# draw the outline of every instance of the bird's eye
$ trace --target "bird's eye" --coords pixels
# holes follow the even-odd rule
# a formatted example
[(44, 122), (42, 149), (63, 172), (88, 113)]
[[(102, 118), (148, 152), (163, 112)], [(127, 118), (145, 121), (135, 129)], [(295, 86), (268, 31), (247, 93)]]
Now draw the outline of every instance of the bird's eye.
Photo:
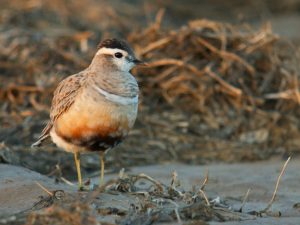
[(116, 54), (115, 52), (115, 57), (120, 58), (124, 57), (123, 56), (123, 54), (119, 52), (117, 52)]

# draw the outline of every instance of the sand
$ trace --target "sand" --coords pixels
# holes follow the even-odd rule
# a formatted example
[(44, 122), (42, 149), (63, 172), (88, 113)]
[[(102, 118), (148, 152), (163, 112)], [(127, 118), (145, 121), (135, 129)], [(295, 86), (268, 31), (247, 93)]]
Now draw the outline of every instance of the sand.
[[(209, 179), (206, 189), (207, 194), (209, 198), (219, 197), (232, 204), (232, 207), (238, 209), (242, 203), (240, 201), (250, 187), (251, 189), (248, 200), (244, 208), (244, 212), (263, 209), (271, 198), (276, 180), (284, 161), (280, 160), (270, 160), (253, 163), (217, 164), (202, 166), (195, 166), (173, 163), (140, 167), (133, 167), (129, 174), (135, 174), (144, 173), (166, 184), (170, 182), (172, 172), (176, 171), (182, 186), (185, 190), (189, 190), (193, 185), (198, 185), (202, 183), (206, 170), (209, 170)], [(47, 194), (35, 183), (38, 182), (50, 190), (63, 190), (67, 193), (73, 195), (77, 195), (76, 186), (70, 186), (66, 184), (55, 184), (54, 180), (25, 168), (4, 164), (0, 164), (0, 218), (4, 218), (24, 212), (29, 211), (38, 200), (40, 195), (47, 196)], [(271, 209), (273, 215), (263, 217), (263, 218), (252, 216), (247, 220), (235, 222), (230, 221), (221, 224), (295, 224), (300, 223), (300, 218), (299, 209), (293, 206), (300, 201), (300, 184), (299, 180), (300, 160), (296, 159), (290, 162), (282, 178), (276, 200)], [(121, 193), (113, 198), (116, 202), (114, 203), (109, 193), (105, 193), (98, 196), (104, 206), (114, 205), (122, 209), (126, 212), (129, 205), (135, 199)], [(110, 215), (105, 218), (105, 216), (98, 216), (97, 220), (104, 221), (114, 222), (115, 216)], [(111, 174), (104, 177), (108, 180), (117, 177), (117, 174)], [(98, 183), (98, 177), (93, 177), (92, 182)], [(221, 223), (212, 221), (210, 224), (216, 225)], [(279, 211), (282, 217), (276, 217)]]

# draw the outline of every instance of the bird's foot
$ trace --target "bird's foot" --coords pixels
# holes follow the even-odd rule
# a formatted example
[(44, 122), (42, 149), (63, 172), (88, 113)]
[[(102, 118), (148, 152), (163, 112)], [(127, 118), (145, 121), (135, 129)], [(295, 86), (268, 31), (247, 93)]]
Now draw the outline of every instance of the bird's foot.
[(84, 192), (88, 191), (91, 191), (92, 189), (93, 188), (89, 185), (90, 186), (81, 185), (83, 186), (78, 186), (78, 191)]

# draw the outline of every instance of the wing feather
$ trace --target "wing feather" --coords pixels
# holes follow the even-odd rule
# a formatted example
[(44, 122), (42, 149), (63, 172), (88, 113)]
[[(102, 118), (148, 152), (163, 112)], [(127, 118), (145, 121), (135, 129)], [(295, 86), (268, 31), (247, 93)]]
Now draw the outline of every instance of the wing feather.
[(61, 81), (58, 85), (58, 86), (54, 92), (54, 95), (50, 111), (50, 120), (45, 127), (37, 141), (33, 144), (32, 143), (32, 147), (38, 147), (42, 145), (42, 143), (50, 137), (50, 132), (52, 128), (55, 121), (64, 113), (68, 111), (68, 110), (74, 102), (75, 99), (77, 95), (80, 91), (82, 86), (83, 86), (85, 80), (84, 71), (83, 72), (73, 75), (70, 76)]
[(77, 95), (80, 91), (85, 79), (84, 78), (83, 73), (79, 73), (68, 77), (61, 82), (59, 84), (54, 93), (54, 95), (50, 112), (50, 118), (52, 122), (52, 123), (62, 114), (67, 111), (74, 102), (75, 99)]

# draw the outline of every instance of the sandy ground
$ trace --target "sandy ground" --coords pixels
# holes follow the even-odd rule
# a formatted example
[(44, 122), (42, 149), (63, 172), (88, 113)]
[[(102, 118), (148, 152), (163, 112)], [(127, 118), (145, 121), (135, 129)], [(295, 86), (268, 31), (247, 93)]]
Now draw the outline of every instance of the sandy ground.
[[(267, 203), (270, 199), (279, 173), (284, 162), (276, 160), (263, 162), (236, 164), (221, 164), (205, 166), (190, 166), (186, 165), (172, 164), (134, 168), (133, 173), (143, 172), (160, 180), (165, 181), (170, 180), (170, 175), (173, 170), (176, 170), (183, 185), (189, 188), (191, 184), (196, 185), (200, 183), (207, 169), (210, 177), (206, 190), (209, 196), (218, 196), (229, 199), (242, 198), (250, 187), (251, 189), (248, 202), (243, 210), (248, 211), (259, 210), (265, 207)], [(293, 208), (293, 204), (300, 202), (300, 185), (299, 178), (300, 160), (293, 160), (289, 165), (280, 185), (276, 201), (272, 207), (272, 212), (282, 212), (282, 218), (258, 218), (254, 220), (250, 220), (235, 222), (230, 221), (225, 223), (211, 222), (211, 224), (295, 224), (300, 223), (300, 216), (299, 211)], [(237, 208), (239, 208), (240, 203), (232, 203)]]
[[(144, 173), (164, 183), (169, 184), (171, 179), (171, 174), (175, 169), (178, 174), (178, 178), (185, 190), (189, 190), (194, 185), (199, 186), (203, 181), (207, 169), (209, 173), (209, 181), (205, 190), (210, 200), (219, 197), (226, 200), (232, 207), (238, 209), (241, 205), (241, 200), (249, 188), (251, 188), (249, 198), (244, 208), (244, 212), (259, 211), (266, 206), (272, 195), (277, 177), (285, 161), (278, 159), (252, 163), (214, 164), (203, 166), (172, 163), (139, 167), (134, 167), (127, 173), (134, 174)], [(263, 22), (270, 22), (275, 33), (298, 44), (300, 43), (300, 29), (296, 29), (299, 25), (300, 17), (298, 0), (291, 0), (282, 5), (279, 1), (266, 1), (262, 5), (260, 1), (249, 1), (242, 4), (238, 1), (224, 2), (219, 5), (212, 1), (202, 2), (200, 7), (196, 7), (192, 4), (183, 5), (179, 0), (177, 4), (168, 1), (166, 13), (163, 22), (164, 26), (185, 24), (190, 19), (204, 18), (233, 23), (248, 22), (259, 28)], [(78, 196), (77, 187), (64, 184), (56, 184), (53, 179), (25, 168), (0, 163), (0, 224), (4, 223), (4, 218), (30, 212), (34, 205), (40, 200), (40, 196), (48, 197), (46, 193), (35, 183), (38, 182), (50, 190), (63, 190), (72, 197)], [(262, 218), (252, 216), (242, 221), (217, 222), (213, 221), (208, 222), (213, 225), (230, 224), (270, 224), (300, 224), (300, 181), (299, 177), (300, 159), (293, 158), (289, 164), (280, 184), (277, 198), (271, 209), (273, 214)], [(7, 22), (6, 26), (21, 29), (26, 29), (26, 20), (29, 25), (34, 21), (39, 21), (38, 25), (46, 24), (44, 29), (48, 29), (52, 33), (51, 26), (47, 26), (48, 22), (58, 28), (62, 25), (51, 23), (53, 18), (42, 20), (43, 10), (36, 6), (28, 15), (27, 9), (20, 7), (16, 14), (11, 9), (4, 13), (2, 19), (10, 14), (14, 15)], [(29, 126), (30, 118), (25, 115), (29, 111), (23, 111), (26, 119), (19, 123), (24, 125), (24, 131), (18, 125), (11, 131), (7, 128), (3, 128), (0, 133), (0, 142), (11, 138), (11, 146), (19, 145), (18, 149), (24, 149), (24, 141), (31, 144), (33, 136)], [(115, 194), (103, 193), (97, 197), (103, 208), (107, 207), (116, 208), (121, 212), (128, 212), (130, 204), (137, 200), (134, 196), (124, 193)], [(131, 19), (145, 18), (146, 7), (151, 8), (151, 4), (138, 7), (133, 0), (134, 7), (128, 7), (133, 10), (129, 19), (130, 29), (136, 24), (144, 24), (143, 19), (138, 23), (131, 23)], [(51, 168), (50, 160), (56, 164), (57, 157), (66, 165), (67, 160), (59, 155), (52, 159), (48, 154), (43, 158), (39, 155), (31, 159), (36, 161), (40, 168), (45, 167), (43, 171), (47, 171), (46, 167)], [(20, 76), (18, 70), (14, 71), (14, 64), (11, 69), (9, 60), (3, 63), (2, 70), (7, 72), (6, 80), (11, 74), (17, 74), (13, 83), (17, 82)], [(129, 166), (145, 158), (145, 147), (143, 151), (132, 160), (132, 152), (125, 158), (119, 157), (119, 161), (128, 161)], [(97, 216), (97, 220), (109, 222), (114, 224), (118, 216), (111, 215), (107, 216)], [(26, 161), (30, 166), (31, 162), (27, 159), (33, 157), (26, 152), (18, 157), (19, 165)], [(148, 16), (148, 22), (153, 20), (151, 16), (155, 14), (162, 5), (154, 5)], [(82, 27), (96, 33), (100, 30), (95, 29), (87, 19)], [(156, 164), (160, 162), (153, 150), (150, 155), (147, 149), (147, 154), (153, 158)], [(28, 67), (19, 59), (17, 68), (23, 70)], [(78, 63), (66, 64), (66, 68), (77, 69)], [(116, 178), (119, 174), (110, 174), (106, 176), (106, 181)], [(69, 30), (80, 31), (75, 19), (76, 26), (68, 25)], [(226, 157), (242, 153), (239, 147), (237, 152), (231, 151)], [(155, 145), (159, 142), (153, 142), (151, 135), (146, 135), (148, 141)], [(117, 157), (113, 155), (110, 162), (116, 165)], [(70, 159), (67, 169), (72, 170), (74, 166)], [(92, 177), (92, 183), (98, 183), (98, 177)], [(112, 1), (114, 5), (119, 6), (120, 1)], [(93, 169), (95, 159), (88, 165)], [(101, 21), (100, 25), (104, 24), (100, 16), (96, 21)], [(103, 25), (101, 29), (108, 31), (107, 27)], [(299, 136), (292, 140), (298, 143)], [(40, 56), (31, 54), (32, 59)], [(179, 138), (180, 131), (173, 138)], [(293, 129), (298, 130), (299, 126), (295, 125)], [(282, 7), (290, 4), (289, 9)], [(287, 143), (283, 135), (283, 144)], [(25, 104), (25, 109), (32, 110)], [(125, 149), (132, 149), (129, 144)], [(296, 152), (298, 152), (298, 145), (295, 146)], [(110, 28), (112, 23), (106, 23)], [(134, 141), (132, 146), (138, 146)], [(149, 143), (149, 149), (154, 149)], [(281, 217), (276, 216), (280, 211)], [(67, 26), (61, 28), (66, 31)], [(292, 129), (286, 127), (286, 131)], [(215, 141), (211, 141), (214, 147)], [(147, 119), (146, 123), (151, 125)], [(188, 145), (181, 148), (186, 149)], [(51, 71), (56, 72), (52, 67)], [(74, 14), (71, 14), (73, 20)]]
[[(181, 182), (181, 185), (187, 190), (193, 186), (201, 184), (206, 170), (209, 170), (209, 181), (206, 187), (207, 194), (210, 199), (218, 197), (226, 199), (233, 207), (238, 209), (242, 203), (240, 201), (250, 187), (251, 189), (249, 198), (244, 208), (244, 212), (256, 210), (258, 211), (265, 207), (271, 197), (277, 177), (284, 162), (279, 160), (273, 160), (264, 162), (229, 164), (219, 164), (203, 166), (192, 166), (174, 163), (169, 164), (138, 167), (133, 168), (128, 173), (137, 174), (144, 173), (166, 184), (170, 182), (171, 174), (174, 170), (178, 173), (178, 178)], [(62, 189), (66, 192), (72, 194), (76, 194), (76, 188), (65, 185), (56, 185), (52, 179), (27, 169), (6, 164), (0, 164), (0, 218), (4, 218), (27, 210), (32, 208), (33, 204), (38, 201), (38, 197), (46, 194), (35, 182), (39, 182), (50, 190), (57, 190)], [(271, 209), (275, 215), (262, 218), (256, 217), (250, 217), (246, 220), (241, 222), (226, 222), (221, 224), (295, 224), (300, 223), (300, 218), (299, 209), (292, 206), (300, 202), (300, 184), (299, 179), (300, 159), (294, 159), (289, 164), (281, 182), (276, 200)], [(121, 195), (113, 197), (119, 207), (126, 208), (134, 200), (125, 195)], [(99, 197), (104, 204), (114, 205), (111, 195), (106, 193)], [(111, 174), (104, 177), (108, 180), (117, 177), (117, 174)], [(114, 218), (110, 216), (109, 218), (97, 218), (101, 220), (113, 222)], [(98, 178), (94, 177), (91, 182), (98, 183)], [(210, 224), (216, 225), (221, 223), (215, 222), (211, 222)], [(276, 217), (279, 211), (282, 217)]]

